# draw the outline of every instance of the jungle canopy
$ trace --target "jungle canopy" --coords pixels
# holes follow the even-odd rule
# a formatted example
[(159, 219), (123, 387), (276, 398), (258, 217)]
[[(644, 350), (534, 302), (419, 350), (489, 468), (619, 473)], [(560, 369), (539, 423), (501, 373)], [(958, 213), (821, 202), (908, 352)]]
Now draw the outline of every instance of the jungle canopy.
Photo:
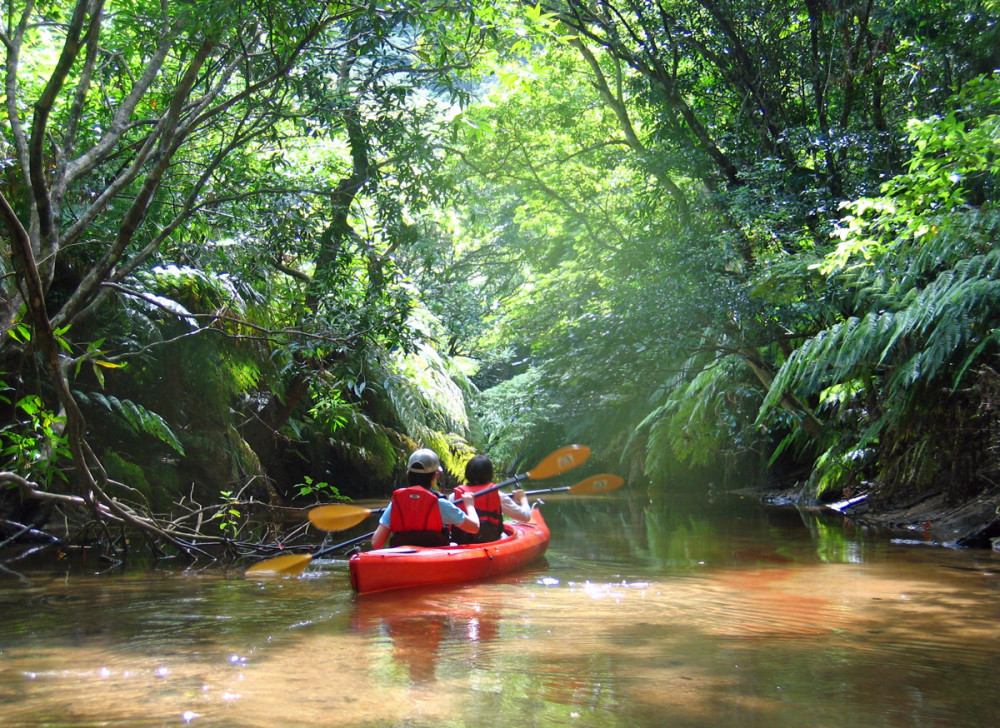
[(996, 0), (915, 0), (730, 2), (726, 0), (316, 3), (293, 0), (3, 0), (4, 80), (0, 377), (0, 537), (46, 533), (54, 519), (71, 527), (60, 539), (108, 538), (108, 523), (142, 530), (154, 546), (196, 553), (208, 543), (263, 544), (279, 509), (345, 497), (384, 496), (398, 483), (407, 452), (421, 445), (437, 450), (454, 479), (472, 453), (484, 451), (511, 473), (568, 441), (589, 443), (597, 460), (637, 481), (662, 481), (679, 473), (793, 482), (818, 501), (867, 492), (877, 504), (943, 491), (956, 502), (996, 491), (998, 479), (998, 187), (1000, 27)]

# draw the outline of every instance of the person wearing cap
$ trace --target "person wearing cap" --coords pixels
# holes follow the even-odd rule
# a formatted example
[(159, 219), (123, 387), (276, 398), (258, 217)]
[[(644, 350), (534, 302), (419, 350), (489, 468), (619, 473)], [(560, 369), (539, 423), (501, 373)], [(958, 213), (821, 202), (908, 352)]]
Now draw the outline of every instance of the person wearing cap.
[(461, 498), (462, 508), (432, 488), (442, 470), (439, 459), (435, 452), (425, 447), (412, 452), (407, 465), (407, 478), (408, 486), (394, 491), (389, 505), (383, 512), (371, 540), (373, 549), (383, 548), (388, 540), (391, 546), (441, 546), (449, 544), (449, 527), (468, 533), (477, 533), (480, 525), (472, 494), (467, 494)]
[(490, 488), (494, 483), (494, 465), (487, 455), (476, 455), (466, 464), (465, 475), (466, 485), (461, 485), (454, 489), (451, 497), (454, 501), (463, 498), (465, 494), (470, 493), (475, 497), (474, 504), (480, 523), (480, 530), (474, 533), (452, 529), (451, 539), (458, 544), (481, 543), (498, 540), (503, 534), (502, 522), (505, 518), (525, 522), (530, 520), (532, 509), (522, 488), (516, 489), (510, 495), (494, 490), (481, 496), (476, 495), (479, 491)]

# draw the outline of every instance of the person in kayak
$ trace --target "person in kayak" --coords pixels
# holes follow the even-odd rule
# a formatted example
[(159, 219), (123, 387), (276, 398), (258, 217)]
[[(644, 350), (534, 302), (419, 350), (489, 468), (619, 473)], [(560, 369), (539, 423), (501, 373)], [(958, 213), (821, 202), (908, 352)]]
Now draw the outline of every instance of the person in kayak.
[[(497, 490), (475, 498), (475, 505), (481, 528), (475, 533), (452, 528), (451, 540), (458, 544), (481, 543), (498, 540), (503, 534), (502, 524), (504, 517), (526, 523), (531, 517), (531, 507), (523, 489), (515, 489), (509, 496)], [(461, 485), (455, 488), (451, 496), (453, 500), (463, 499), (468, 494), (474, 494), (493, 485), (494, 477), (494, 468), (491, 459), (484, 455), (476, 455), (466, 464), (465, 475), (466, 485)]]
[(389, 505), (383, 512), (371, 540), (373, 549), (382, 548), (388, 540), (392, 546), (443, 546), (449, 544), (448, 527), (457, 532), (478, 533), (480, 524), (474, 505), (474, 497), (471, 493), (461, 498), (462, 508), (434, 489), (435, 482), (442, 470), (439, 459), (435, 452), (425, 447), (412, 452), (407, 465), (407, 478), (408, 486), (394, 491)]

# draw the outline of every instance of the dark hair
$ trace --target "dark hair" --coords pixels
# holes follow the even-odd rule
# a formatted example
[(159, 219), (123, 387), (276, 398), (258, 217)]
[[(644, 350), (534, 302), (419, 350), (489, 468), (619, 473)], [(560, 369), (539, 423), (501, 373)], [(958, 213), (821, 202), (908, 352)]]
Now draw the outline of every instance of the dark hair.
[(472, 458), (467, 464), (465, 470), (465, 478), (467, 483), (471, 485), (481, 485), (492, 483), (494, 478), (494, 468), (491, 459), (484, 455), (479, 455)]
[(430, 489), (435, 475), (437, 475), (437, 471), (427, 473), (407, 471), (406, 476), (408, 484), (412, 486), (419, 485)]

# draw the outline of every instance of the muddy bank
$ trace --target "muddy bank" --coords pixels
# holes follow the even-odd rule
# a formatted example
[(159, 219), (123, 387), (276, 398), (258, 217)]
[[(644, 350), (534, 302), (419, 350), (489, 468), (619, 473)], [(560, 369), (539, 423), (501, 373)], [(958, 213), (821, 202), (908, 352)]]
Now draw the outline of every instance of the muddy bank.
[(886, 502), (864, 495), (837, 503), (821, 505), (802, 497), (800, 490), (792, 489), (764, 494), (761, 499), (765, 504), (779, 506), (796, 505), (800, 507), (834, 509), (858, 524), (885, 530), (893, 538), (953, 548), (979, 548), (1000, 550), (1000, 488), (960, 503), (951, 503), (944, 493), (931, 494), (908, 501)]

